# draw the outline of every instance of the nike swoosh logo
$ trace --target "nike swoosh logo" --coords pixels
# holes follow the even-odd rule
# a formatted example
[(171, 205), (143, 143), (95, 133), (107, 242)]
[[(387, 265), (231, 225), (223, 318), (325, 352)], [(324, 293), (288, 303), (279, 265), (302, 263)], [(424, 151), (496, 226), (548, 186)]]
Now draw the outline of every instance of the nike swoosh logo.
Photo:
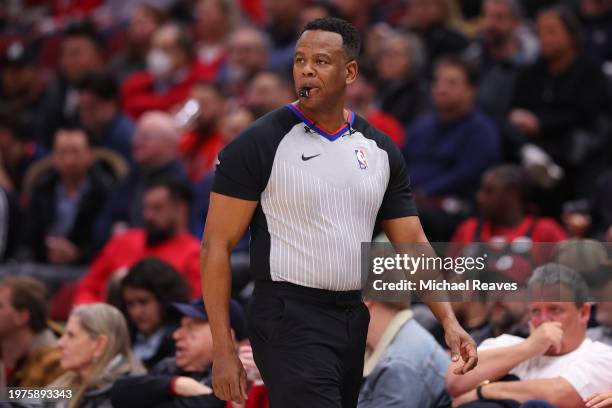
[(307, 161), (316, 157), (320, 156), (320, 154), (318, 154), (311, 156), (304, 156), (304, 155), (303, 153), (301, 157), (303, 161)]

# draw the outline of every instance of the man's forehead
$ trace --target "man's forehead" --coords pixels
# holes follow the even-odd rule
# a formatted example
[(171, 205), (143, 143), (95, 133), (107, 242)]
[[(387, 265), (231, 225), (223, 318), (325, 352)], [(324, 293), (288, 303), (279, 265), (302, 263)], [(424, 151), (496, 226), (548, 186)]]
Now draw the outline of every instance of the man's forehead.
[(342, 36), (338, 33), (320, 30), (307, 30), (300, 37), (296, 45), (296, 52), (302, 52), (306, 51), (315, 52), (344, 52)]

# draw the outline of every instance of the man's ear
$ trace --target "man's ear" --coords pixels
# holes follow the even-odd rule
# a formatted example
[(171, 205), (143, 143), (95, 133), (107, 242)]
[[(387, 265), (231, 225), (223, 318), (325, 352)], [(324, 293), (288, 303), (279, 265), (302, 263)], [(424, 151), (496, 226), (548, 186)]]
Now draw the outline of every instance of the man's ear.
[(580, 322), (586, 325), (588, 322), (590, 318), (591, 310), (591, 304), (585, 302), (579, 310), (579, 316)]
[(345, 81), (346, 85), (350, 85), (352, 83), (356, 80), (358, 73), (358, 65), (356, 61), (352, 60), (346, 64), (346, 79)]

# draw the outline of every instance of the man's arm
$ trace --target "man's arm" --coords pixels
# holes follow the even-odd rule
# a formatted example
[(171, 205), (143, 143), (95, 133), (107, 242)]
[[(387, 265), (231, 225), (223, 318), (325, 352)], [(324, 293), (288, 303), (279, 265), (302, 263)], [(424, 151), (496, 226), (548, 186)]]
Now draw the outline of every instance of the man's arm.
[(233, 248), (244, 234), (252, 218), (257, 202), (235, 198), (215, 193), (211, 193), (210, 205), (205, 228), (201, 252), (201, 274), (202, 292), (211, 328), (214, 349), (213, 364), (213, 388), (216, 395), (223, 400), (232, 400), (241, 403), (246, 397), (246, 375), (238, 357), (230, 330), (229, 313), (229, 304), (231, 289), (230, 255)]
[(459, 364), (458, 362), (452, 363), (447, 370), (446, 378), (447, 388), (451, 396), (458, 396), (476, 388), (478, 384), (485, 380), (495, 381), (507, 375), (514, 367), (533, 356), (533, 354), (525, 342), (516, 345), (485, 350), (478, 353), (479, 357), (478, 366), (472, 371), (462, 376), (455, 375), (454, 372)]
[[(445, 334), (445, 339), (451, 351), (452, 361), (458, 361), (460, 356), (464, 363), (461, 367), (456, 367), (455, 374), (463, 374), (473, 369), (476, 365), (478, 360), (475, 342), (459, 324), (456, 318), (449, 302), (424, 301), (444, 328)], [(419, 218), (416, 216), (405, 217), (385, 220), (382, 221), (382, 227), (391, 243), (422, 243), (427, 244), (428, 240), (422, 228)], [(435, 255), (433, 248), (430, 254)]]
[[(497, 382), (491, 383), (481, 388), (481, 393), (485, 399), (504, 400), (512, 400), (522, 403), (531, 400), (544, 400), (554, 405), (559, 408), (580, 408), (585, 406), (584, 402), (576, 390), (568, 381), (560, 377), (549, 379), (539, 379), (520, 381)], [(478, 399), (475, 389), (453, 400), (453, 406), (455, 407)]]

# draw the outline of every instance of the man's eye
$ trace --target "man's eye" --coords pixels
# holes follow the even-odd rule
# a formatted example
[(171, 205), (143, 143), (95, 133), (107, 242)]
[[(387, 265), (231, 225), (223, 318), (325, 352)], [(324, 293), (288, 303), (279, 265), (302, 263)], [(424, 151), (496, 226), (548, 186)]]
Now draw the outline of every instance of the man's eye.
[(322, 65), (327, 64), (327, 61), (323, 60), (317, 60), (317, 64)]

